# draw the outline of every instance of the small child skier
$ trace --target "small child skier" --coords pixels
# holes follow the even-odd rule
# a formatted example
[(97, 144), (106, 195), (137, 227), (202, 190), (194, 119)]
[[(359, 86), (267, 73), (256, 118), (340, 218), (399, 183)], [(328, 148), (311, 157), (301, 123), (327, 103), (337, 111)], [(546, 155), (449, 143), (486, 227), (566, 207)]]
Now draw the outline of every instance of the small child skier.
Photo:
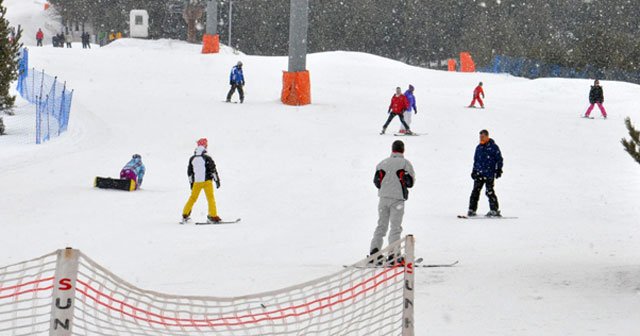
[(484, 108), (484, 104), (482, 99), (484, 99), (485, 95), (483, 89), (483, 83), (479, 82), (478, 86), (474, 89), (473, 95), (473, 99), (471, 103), (468, 107), (471, 108), (475, 108), (475, 105), (476, 101), (479, 102), (481, 108)]

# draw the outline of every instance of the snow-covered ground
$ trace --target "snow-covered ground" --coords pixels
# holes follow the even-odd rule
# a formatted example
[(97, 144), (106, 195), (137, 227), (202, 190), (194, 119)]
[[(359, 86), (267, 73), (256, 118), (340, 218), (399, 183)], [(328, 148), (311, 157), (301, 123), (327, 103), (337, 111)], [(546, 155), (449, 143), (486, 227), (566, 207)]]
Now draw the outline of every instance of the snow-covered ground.
[[(330, 273), (365, 256), (376, 221), (377, 196), (372, 180), (375, 165), (386, 156), (395, 137), (378, 135), (394, 87), (414, 84), (419, 108), (412, 129), (429, 134), (406, 138), (407, 155), (417, 170), (417, 183), (406, 206), (405, 231), (417, 237), (417, 254), (430, 263), (461, 261), (454, 269), (421, 269), (417, 273), (417, 335), (634, 335), (640, 328), (640, 167), (624, 152), (618, 140), (627, 135), (622, 121), (627, 115), (640, 122), (637, 102), (640, 86), (616, 82), (603, 82), (610, 119), (586, 120), (578, 117), (586, 108), (589, 81), (554, 79), (528, 80), (500, 75), (436, 72), (361, 53), (337, 52), (309, 55), (313, 105), (293, 108), (280, 104), (281, 71), (286, 68), (286, 57), (260, 57), (231, 54), (201, 55), (199, 46), (173, 41), (122, 40), (99, 50), (32, 48), (31, 65), (62, 77), (75, 91), (69, 133), (42, 146), (0, 147), (0, 222), (3, 226), (0, 265), (21, 261), (66, 246), (76, 247), (124, 278), (141, 287), (169, 293), (230, 296), (279, 288)], [(208, 227), (176, 225), (189, 191), (185, 167), (198, 137), (207, 137), (223, 183), (216, 195), (222, 218), (243, 217), (242, 224)], [(488, 128), (505, 155), (505, 173), (496, 188), (504, 215), (519, 216), (519, 220), (465, 221), (455, 217), (466, 210), (472, 182), (469, 176), (479, 129)], [(132, 153), (140, 153), (148, 169), (142, 191), (130, 193), (92, 189), (94, 176), (116, 175)], [(247, 80), (245, 104), (224, 104), (230, 66), (242, 59)], [(488, 109), (465, 109), (475, 83), (484, 81)], [(206, 202), (200, 199), (193, 217), (205, 218)], [(489, 210), (483, 197), (480, 211)]]

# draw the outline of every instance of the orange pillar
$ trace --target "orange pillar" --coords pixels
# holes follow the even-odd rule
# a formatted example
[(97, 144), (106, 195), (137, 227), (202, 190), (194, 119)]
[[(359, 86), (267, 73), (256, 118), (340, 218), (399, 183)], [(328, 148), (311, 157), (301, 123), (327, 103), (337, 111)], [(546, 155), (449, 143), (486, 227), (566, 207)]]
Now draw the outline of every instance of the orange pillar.
[(453, 72), (455, 72), (457, 67), (456, 60), (454, 59), (449, 59), (448, 62), (448, 71)]
[(291, 72), (283, 71), (283, 86), (281, 94), (281, 100), (283, 104), (297, 106), (311, 104), (310, 81), (310, 74), (308, 70), (297, 72)]
[(219, 35), (217, 34), (213, 35), (209, 34), (205, 34), (203, 37), (203, 45), (202, 52), (203, 54), (218, 53), (219, 51)]
[(470, 53), (468, 52), (461, 52), (460, 55), (460, 71), (463, 72), (475, 72), (475, 64)]

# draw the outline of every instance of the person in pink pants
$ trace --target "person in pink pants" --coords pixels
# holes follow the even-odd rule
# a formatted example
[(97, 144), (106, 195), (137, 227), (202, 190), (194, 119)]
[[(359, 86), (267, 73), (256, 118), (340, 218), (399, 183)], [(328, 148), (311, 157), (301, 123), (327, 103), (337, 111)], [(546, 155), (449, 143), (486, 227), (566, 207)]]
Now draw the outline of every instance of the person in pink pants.
[(606, 110), (603, 105), (604, 99), (603, 90), (599, 83), (599, 80), (596, 79), (593, 86), (591, 86), (589, 97), (590, 106), (588, 108), (585, 114), (585, 118), (589, 118), (592, 111), (595, 105), (597, 105), (602, 115), (606, 120), (607, 114)]

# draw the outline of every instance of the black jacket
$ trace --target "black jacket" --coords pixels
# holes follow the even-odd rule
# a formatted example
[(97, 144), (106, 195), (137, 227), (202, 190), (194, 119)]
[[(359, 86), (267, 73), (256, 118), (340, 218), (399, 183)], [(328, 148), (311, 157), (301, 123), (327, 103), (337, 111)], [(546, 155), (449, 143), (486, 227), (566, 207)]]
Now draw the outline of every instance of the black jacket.
[(193, 155), (189, 160), (188, 171), (187, 171), (190, 183), (193, 185), (195, 173), (194, 174), (193, 160), (198, 157), (202, 157), (205, 162), (205, 181), (212, 180), (216, 183), (216, 187), (219, 188), (220, 186), (220, 179), (217, 170), (216, 165), (212, 158), (205, 153), (198, 155)]
[(592, 86), (589, 94), (589, 98), (590, 104), (600, 103), (604, 103), (604, 99), (603, 90), (601, 86), (594, 86), (596, 85)]

